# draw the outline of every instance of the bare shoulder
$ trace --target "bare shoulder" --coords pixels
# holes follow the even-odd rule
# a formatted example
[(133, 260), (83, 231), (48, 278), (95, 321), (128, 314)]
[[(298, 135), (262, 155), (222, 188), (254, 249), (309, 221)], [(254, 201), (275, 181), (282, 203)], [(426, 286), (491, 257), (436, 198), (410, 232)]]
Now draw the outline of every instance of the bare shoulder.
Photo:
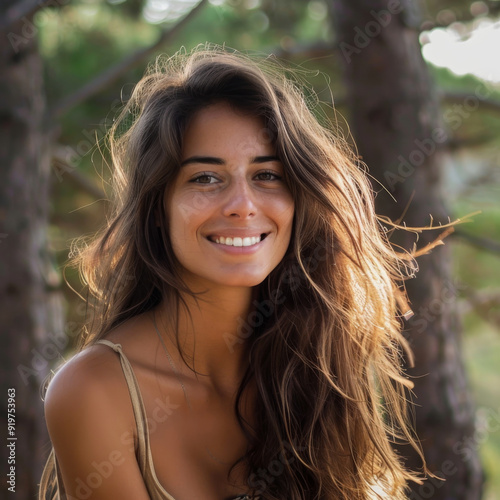
[[(101, 344), (97, 344), (86, 348), (76, 355), (59, 370), (49, 385), (45, 401), (45, 415), (48, 429), (58, 462), (67, 494), (80, 499), (81, 492), (92, 493), (92, 498), (98, 500), (110, 498), (135, 499), (146, 500), (148, 497), (135, 455), (135, 422), (128, 389), (117, 353), (109, 347)], [(85, 478), (93, 478), (97, 473), (100, 477), (98, 487), (94, 488)]]
[[(86, 398), (90, 398), (90, 402), (101, 397), (111, 398), (110, 402), (117, 403), (117, 398), (125, 397), (125, 402), (129, 401), (126, 384), (118, 353), (109, 346), (99, 343), (88, 346), (74, 356), (57, 371), (48, 388), (45, 400), (45, 406), (49, 411), (53, 408), (63, 408), (79, 402)], [(107, 335), (106, 339), (115, 344), (123, 344), (123, 351), (133, 354), (144, 349), (144, 342), (141, 343), (141, 328), (142, 318), (132, 318), (116, 328)], [(134, 336), (131, 332), (140, 334)], [(132, 344), (130, 340), (136, 338)]]
[(45, 403), (46, 412), (53, 410), (59, 411), (84, 401), (88, 403), (107, 395), (121, 394), (120, 388), (124, 382), (123, 374), (118, 356), (111, 348), (100, 344), (87, 347), (77, 354), (59, 369), (50, 383), (46, 394)]
[(57, 449), (58, 442), (67, 441), (69, 436), (73, 437), (76, 431), (80, 430), (84, 433), (90, 432), (94, 435), (99, 435), (99, 428), (104, 434), (111, 425), (123, 433), (129, 430), (134, 432), (134, 419), (128, 390), (118, 355), (111, 348), (100, 344), (87, 347), (68, 361), (63, 367), (59, 369), (49, 385), (45, 398), (45, 417), (50, 436)]

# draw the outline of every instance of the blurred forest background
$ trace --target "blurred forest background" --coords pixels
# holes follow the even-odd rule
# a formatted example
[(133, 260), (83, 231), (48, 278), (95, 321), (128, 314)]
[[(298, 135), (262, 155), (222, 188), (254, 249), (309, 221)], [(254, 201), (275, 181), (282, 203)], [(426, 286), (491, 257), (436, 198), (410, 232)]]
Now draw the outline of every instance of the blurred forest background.
[[(17, 498), (33, 498), (41, 465), (50, 449), (43, 424), (39, 387), (49, 371), (70, 355), (88, 310), (76, 293), (83, 290), (75, 269), (63, 271), (72, 239), (94, 233), (104, 222), (107, 206), (109, 171), (105, 135), (118, 109), (153, 58), (209, 42), (264, 56), (272, 53), (296, 67), (301, 79), (309, 83), (311, 100), (320, 99), (315, 111), (333, 121), (350, 141), (354, 140), (375, 179), (379, 212), (410, 225), (440, 224), (475, 213), (470, 223), (460, 225), (431, 256), (420, 257), (421, 275), (407, 284), (415, 317), (406, 323), (410, 340), (425, 369), (413, 375), (432, 374), (417, 380), (417, 423), (431, 469), (448, 479), (445, 486), (435, 480), (424, 488), (415, 487), (409, 498), (500, 500), (500, 84), (500, 1), (453, 0), (403, 1), (332, 0), (35, 0), (4, 0), (0, 9), (1, 54), (0, 113), (0, 250), (2, 334), (0, 338), (2, 426), (5, 419), (7, 387), (17, 388)], [(398, 243), (421, 248), (443, 233), (439, 231)], [(6, 493), (5, 475), (2, 471), (1, 488)], [(478, 447), (485, 483), (476, 456)]]

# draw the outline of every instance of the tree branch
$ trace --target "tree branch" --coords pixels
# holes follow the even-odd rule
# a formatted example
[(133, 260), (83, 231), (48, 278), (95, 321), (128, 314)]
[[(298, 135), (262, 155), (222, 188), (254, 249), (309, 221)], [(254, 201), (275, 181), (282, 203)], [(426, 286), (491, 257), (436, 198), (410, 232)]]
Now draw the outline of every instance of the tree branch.
[(487, 321), (498, 328), (500, 325), (500, 289), (486, 289), (482, 290), (470, 290), (465, 292), (465, 300), (462, 302), (461, 313), (466, 314), (473, 312), (475, 313), (484, 320)]
[(475, 236), (468, 233), (460, 229), (456, 229), (455, 233), (455, 237), (459, 237), (463, 239), (471, 245), (483, 250), (496, 254), (500, 254), (500, 242), (487, 238)]
[(500, 100), (492, 98), (484, 98), (470, 92), (465, 91), (463, 92), (445, 92), (440, 96), (442, 100), (451, 102), (455, 102), (463, 105), (466, 100), (472, 98), (480, 103), (480, 105), (491, 109), (496, 112), (500, 112)]
[(55, 155), (52, 159), (52, 165), (56, 173), (57, 177), (61, 180), (63, 176), (68, 176), (76, 186), (97, 200), (106, 200), (108, 199), (105, 192), (85, 175), (81, 173), (78, 169), (71, 165), (61, 157)]
[(474, 136), (469, 137), (451, 136), (446, 142), (447, 147), (451, 151), (456, 151), (478, 147), (482, 146), (489, 143), (497, 138), (493, 133), (488, 133), (484, 130), (483, 132)]
[(100, 74), (95, 78), (74, 93), (63, 99), (55, 105), (50, 114), (53, 119), (59, 117), (78, 104), (98, 93), (121, 77), (126, 72), (140, 63), (158, 49), (162, 45), (177, 35), (194, 16), (198, 13), (205, 4), (207, 0), (201, 0), (192, 10), (170, 29), (164, 31), (155, 43), (126, 57), (114, 66)]
[[(317, 42), (294, 45), (289, 48), (276, 47), (265, 52), (271, 53), (280, 58), (289, 59), (292, 57), (309, 58), (320, 58), (333, 55), (338, 52), (338, 46), (334, 45), (330, 42), (319, 41)], [(496, 112), (500, 112), (500, 100), (489, 97), (482, 97), (470, 91), (446, 91), (439, 94), (440, 101), (461, 104), (472, 98), (478, 101), (481, 106)], [(336, 104), (345, 104), (345, 97), (336, 98)]]

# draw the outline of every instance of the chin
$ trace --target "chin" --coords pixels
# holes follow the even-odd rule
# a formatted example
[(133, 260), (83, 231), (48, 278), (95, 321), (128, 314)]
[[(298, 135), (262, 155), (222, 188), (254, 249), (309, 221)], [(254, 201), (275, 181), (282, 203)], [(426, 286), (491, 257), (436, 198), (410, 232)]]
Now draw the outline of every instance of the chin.
[(199, 275), (192, 273), (185, 274), (183, 278), (186, 283), (193, 291), (208, 290), (221, 287), (244, 288), (252, 288), (261, 284), (266, 278), (269, 275), (261, 272), (257, 273), (247, 273), (226, 271), (225, 273), (219, 273), (216, 275)]
[(236, 278), (229, 278), (226, 280), (217, 280), (217, 284), (220, 286), (223, 286), (239, 288), (251, 288), (260, 285), (264, 281), (266, 277), (240, 277)]

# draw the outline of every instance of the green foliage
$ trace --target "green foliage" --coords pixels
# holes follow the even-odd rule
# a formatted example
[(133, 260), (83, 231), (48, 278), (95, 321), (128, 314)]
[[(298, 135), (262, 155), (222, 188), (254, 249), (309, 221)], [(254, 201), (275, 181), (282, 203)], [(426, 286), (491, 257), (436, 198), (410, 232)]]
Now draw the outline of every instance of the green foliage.
[[(44, 17), (40, 32), (41, 51), (46, 61), (46, 77), (48, 98), (51, 102), (74, 91), (132, 51), (151, 44), (158, 35), (159, 27), (124, 17), (117, 6), (113, 7), (105, 3), (73, 3), (52, 12)], [(44, 15), (42, 10), (40, 17)]]
[[(484, 81), (471, 74), (461, 75), (462, 76), (457, 75), (447, 68), (440, 67), (429, 65), (429, 69), (437, 84), (442, 91), (472, 91), (479, 85), (485, 85)], [(491, 91), (491, 98), (500, 98), (500, 88), (490, 85), (489, 88)]]
[(486, 490), (483, 500), (498, 500), (500, 490), (500, 476), (498, 472), (498, 465), (500, 461), (500, 388), (498, 370), (498, 361), (500, 357), (500, 338), (497, 331), (484, 321), (480, 321), (468, 329), (470, 334), (464, 339), (464, 351), (469, 378), (478, 410), (477, 432), (473, 441), (479, 446), (486, 477)]

